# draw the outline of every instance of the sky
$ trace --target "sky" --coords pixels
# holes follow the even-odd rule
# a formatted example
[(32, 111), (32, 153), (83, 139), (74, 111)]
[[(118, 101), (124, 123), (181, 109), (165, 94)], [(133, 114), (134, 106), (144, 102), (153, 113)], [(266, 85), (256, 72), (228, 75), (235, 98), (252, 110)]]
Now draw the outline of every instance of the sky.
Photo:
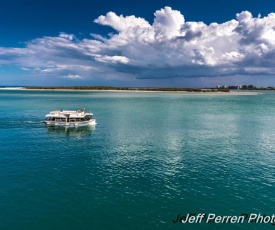
[(258, 86), (275, 86), (275, 0), (168, 0), (111, 0), (66, 0), (10, 0), (1, 2), (0, 13), (0, 86), (100, 86), (157, 87), (214, 87), (218, 85), (233, 85), (252, 84)]

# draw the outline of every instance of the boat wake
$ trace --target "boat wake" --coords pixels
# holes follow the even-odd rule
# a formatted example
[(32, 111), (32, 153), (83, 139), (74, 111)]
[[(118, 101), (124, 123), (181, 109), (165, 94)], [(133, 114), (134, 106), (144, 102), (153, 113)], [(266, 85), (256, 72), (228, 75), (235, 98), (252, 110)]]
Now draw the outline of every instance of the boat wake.
[(29, 121), (23, 120), (25, 121), (19, 120), (5, 120), (7, 121), (2, 120), (1, 122), (0, 120), (0, 128), (4, 128), (8, 129), (13, 128), (39, 128), (44, 127), (43, 121), (32, 121), (34, 120)]

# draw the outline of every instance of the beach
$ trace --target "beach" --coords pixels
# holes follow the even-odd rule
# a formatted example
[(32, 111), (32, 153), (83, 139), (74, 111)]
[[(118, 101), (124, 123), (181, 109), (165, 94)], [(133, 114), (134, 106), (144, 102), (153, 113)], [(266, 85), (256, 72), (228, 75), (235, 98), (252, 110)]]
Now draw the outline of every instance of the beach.
[(257, 95), (261, 93), (262, 92), (256, 91), (231, 91), (227, 92), (217, 91), (212, 92), (206, 91), (197, 92), (183, 91), (170, 91), (164, 90), (166, 91), (156, 90), (112, 90), (86, 89), (81, 90), (79, 89), (32, 89), (21, 87), (9, 87), (7, 88), (0, 88), (0, 90), (12, 90), (33, 91), (50, 91), (63, 92), (61, 91), (68, 92), (102, 92), (123, 93), (168, 93), (179, 94), (183, 94), (190, 95), (188, 94), (195, 95), (221, 95), (225, 96), (226, 95), (231, 96), (252, 95)]

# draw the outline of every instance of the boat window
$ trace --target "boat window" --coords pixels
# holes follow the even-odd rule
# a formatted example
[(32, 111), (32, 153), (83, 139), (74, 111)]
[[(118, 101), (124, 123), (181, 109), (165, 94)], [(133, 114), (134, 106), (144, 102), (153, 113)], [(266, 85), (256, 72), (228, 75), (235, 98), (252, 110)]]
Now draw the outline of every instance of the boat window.
[(93, 117), (90, 115), (86, 115), (85, 118), (85, 120), (89, 120)]

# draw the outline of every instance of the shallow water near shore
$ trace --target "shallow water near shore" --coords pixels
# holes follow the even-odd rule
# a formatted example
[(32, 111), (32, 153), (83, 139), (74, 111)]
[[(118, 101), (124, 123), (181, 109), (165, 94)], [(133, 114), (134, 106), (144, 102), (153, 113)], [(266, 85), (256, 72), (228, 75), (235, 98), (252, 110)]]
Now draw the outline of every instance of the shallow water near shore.
[[(178, 214), (185, 215), (189, 213), (214, 213), (218, 215), (240, 215), (244, 213), (259, 213), (269, 215), (275, 214), (275, 92), (264, 92), (258, 95), (192, 95), (169, 93), (84, 92), (0, 90), (0, 169), (0, 194), (1, 200), (0, 229), (164, 229), (270, 229), (275, 227), (270, 224), (189, 224), (172, 223)], [(93, 112), (97, 122), (96, 127), (63, 128), (47, 127), (42, 123), (44, 117), (50, 110), (61, 109), (76, 110), (83, 107), (88, 111)]]

